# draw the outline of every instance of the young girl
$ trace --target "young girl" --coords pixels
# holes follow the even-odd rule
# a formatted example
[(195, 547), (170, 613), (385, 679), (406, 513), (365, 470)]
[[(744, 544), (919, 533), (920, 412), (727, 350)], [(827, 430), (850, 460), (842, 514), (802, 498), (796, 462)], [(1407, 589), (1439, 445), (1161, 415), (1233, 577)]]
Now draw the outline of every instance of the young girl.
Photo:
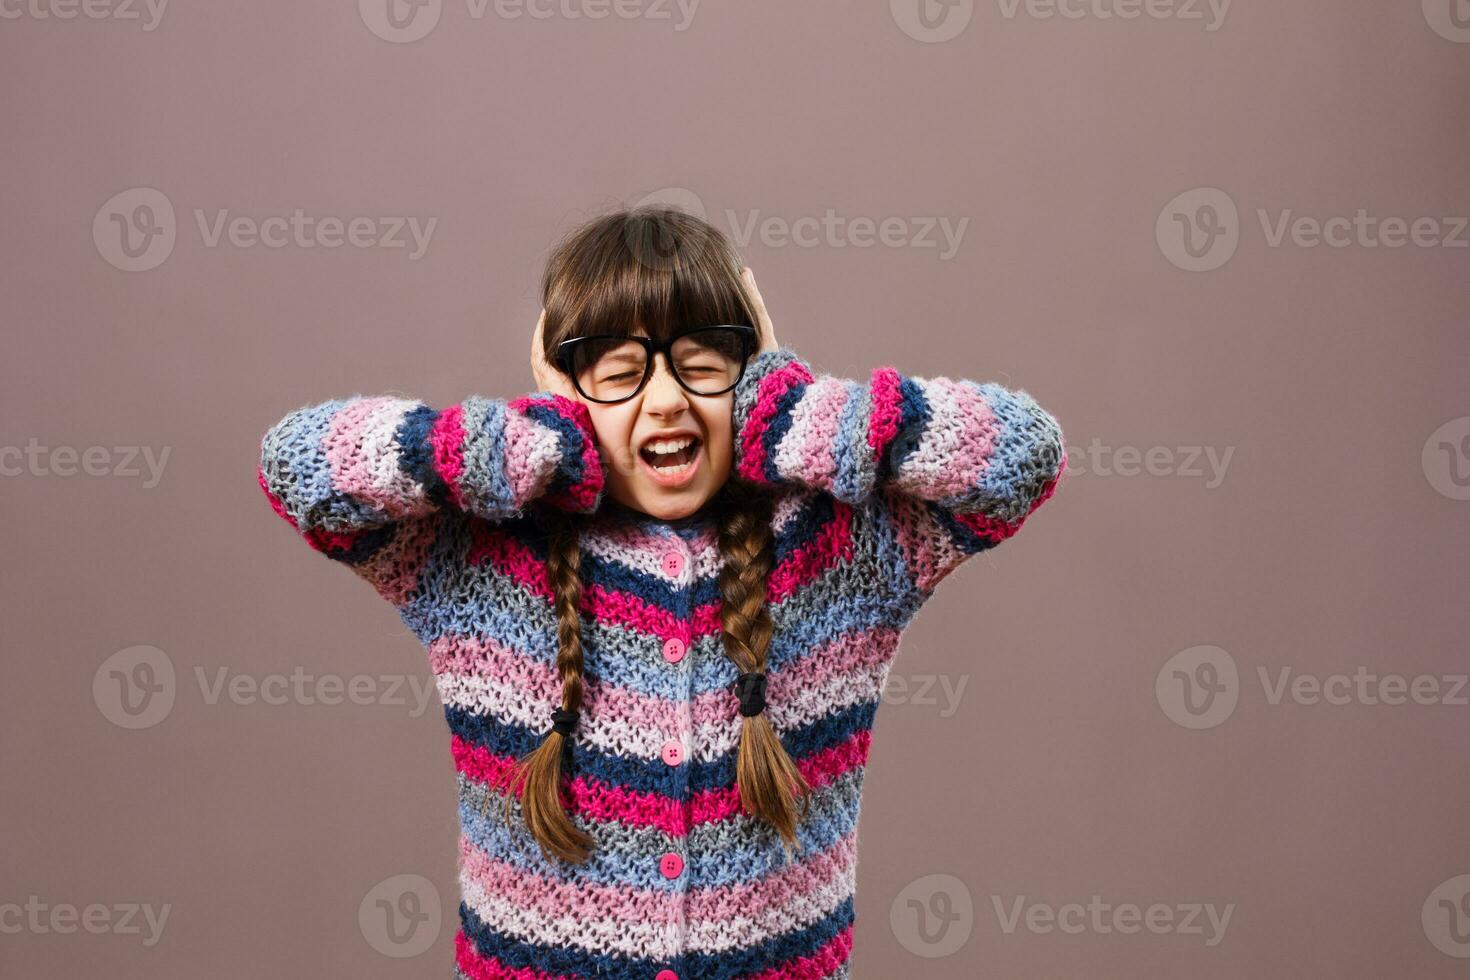
[(538, 392), (509, 400), (474, 397), (440, 411), (404, 398), (353, 396), (295, 410), (264, 434), (258, 478), (273, 507), (319, 551), (346, 564), (393, 604), (426, 647), (448, 721), (459, 786), (461, 903), (456, 978), (711, 980), (849, 977), (859, 809), (874, 714), (903, 630), (936, 585), (968, 557), (1006, 540), (1053, 491), (1066, 466), (1060, 426), (1024, 392), (965, 380), (912, 378), (881, 366), (864, 383), (818, 374), (777, 340), (752, 276), (720, 231), (676, 209), (644, 208), (596, 219), (567, 238), (549, 260), (531, 358)]

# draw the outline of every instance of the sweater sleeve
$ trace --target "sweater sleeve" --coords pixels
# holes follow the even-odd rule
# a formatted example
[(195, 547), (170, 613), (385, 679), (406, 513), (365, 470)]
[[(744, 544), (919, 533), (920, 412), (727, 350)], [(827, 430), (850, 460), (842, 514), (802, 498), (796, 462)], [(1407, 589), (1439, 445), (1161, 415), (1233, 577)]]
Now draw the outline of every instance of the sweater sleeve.
[(357, 395), (298, 408), (270, 427), (262, 437), (257, 480), (273, 508), (316, 549), (369, 572), (379, 553), (424, 546), (407, 526), (449, 507), (494, 522), (517, 515), (535, 498), (569, 512), (590, 513), (600, 506), (606, 475), (586, 405), (555, 393), (538, 392), (509, 400), (474, 397), (441, 410), (402, 397)]
[(762, 352), (751, 361), (735, 392), (735, 471), (745, 479), (770, 486), (797, 485), (823, 490), (848, 505), (872, 505), (883, 513), (911, 582), (928, 591), (969, 556), (994, 547), (1016, 533), (1030, 514), (1051, 496), (1066, 468), (1065, 443), (1059, 423), (1026, 392), (963, 379), (907, 377), (889, 366), (876, 367), (865, 382), (816, 373), (789, 347)]

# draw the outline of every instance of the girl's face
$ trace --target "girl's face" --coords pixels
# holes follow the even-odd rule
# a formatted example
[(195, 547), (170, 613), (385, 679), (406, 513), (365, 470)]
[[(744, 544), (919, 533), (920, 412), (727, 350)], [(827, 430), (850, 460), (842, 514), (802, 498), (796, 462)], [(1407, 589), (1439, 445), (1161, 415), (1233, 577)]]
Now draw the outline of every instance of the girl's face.
[[(670, 373), (665, 355), (656, 355), (653, 373), (643, 390), (629, 400), (611, 405), (586, 401), (601, 453), (608, 463), (607, 495), (628, 507), (667, 521), (691, 515), (715, 495), (730, 476), (733, 457), (733, 391), (711, 396), (694, 395), (683, 388)], [(655, 456), (649, 446), (662, 442), (667, 449), (691, 439), (695, 440), (684, 452)], [(668, 464), (691, 456), (683, 467)]]

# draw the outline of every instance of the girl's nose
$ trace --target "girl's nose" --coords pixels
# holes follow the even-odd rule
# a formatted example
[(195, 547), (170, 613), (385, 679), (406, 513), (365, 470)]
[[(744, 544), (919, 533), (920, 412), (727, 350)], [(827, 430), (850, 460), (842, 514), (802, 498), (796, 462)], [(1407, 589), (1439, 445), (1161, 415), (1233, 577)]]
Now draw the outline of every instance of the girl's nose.
[(687, 404), (686, 392), (674, 377), (668, 366), (666, 358), (661, 354), (655, 356), (654, 370), (648, 382), (644, 396), (644, 406), (656, 411), (667, 411), (674, 410)]

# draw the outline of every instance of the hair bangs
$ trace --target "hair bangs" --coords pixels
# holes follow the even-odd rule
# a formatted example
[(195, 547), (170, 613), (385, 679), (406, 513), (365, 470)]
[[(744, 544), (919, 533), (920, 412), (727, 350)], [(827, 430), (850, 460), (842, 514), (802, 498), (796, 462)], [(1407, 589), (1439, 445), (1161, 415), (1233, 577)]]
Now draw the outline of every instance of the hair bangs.
[(706, 222), (674, 209), (651, 207), (613, 214), (592, 224), (557, 248), (548, 265), (542, 291), (546, 310), (545, 340), (549, 348), (574, 337), (599, 335), (626, 336), (643, 333), (658, 342), (700, 327), (724, 324), (755, 325), (740, 278), (740, 260), (725, 237)]

